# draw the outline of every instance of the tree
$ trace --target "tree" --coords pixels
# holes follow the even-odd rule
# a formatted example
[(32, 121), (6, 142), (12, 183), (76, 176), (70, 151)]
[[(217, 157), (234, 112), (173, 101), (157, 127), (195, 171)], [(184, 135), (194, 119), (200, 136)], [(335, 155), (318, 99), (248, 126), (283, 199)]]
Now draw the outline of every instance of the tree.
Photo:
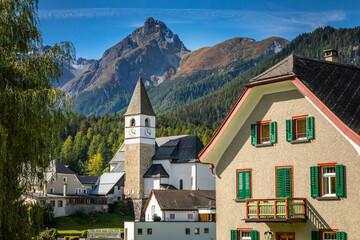
[(53, 87), (60, 80), (63, 66), (68, 63), (74, 55), (74, 50), (72, 44), (65, 42), (57, 44), (48, 49), (42, 51), (38, 51), (42, 44), (42, 37), (38, 28), (39, 20), (37, 15), (38, 1), (34, 0), (21, 1), (17, 0), (0, 1), (0, 119), (0, 239), (31, 239), (31, 233), (26, 208), (21, 197), (22, 193), (30, 189), (36, 175), (40, 181), (43, 176), (36, 174), (45, 170), (50, 162), (52, 151), (59, 142), (59, 133), (64, 117), (64, 111), (68, 111), (70, 106), (67, 94)]
[(104, 160), (100, 153), (95, 155), (95, 156), (90, 159), (88, 164), (86, 168), (86, 171), (87, 175), (92, 176), (99, 176), (102, 174), (104, 167)]

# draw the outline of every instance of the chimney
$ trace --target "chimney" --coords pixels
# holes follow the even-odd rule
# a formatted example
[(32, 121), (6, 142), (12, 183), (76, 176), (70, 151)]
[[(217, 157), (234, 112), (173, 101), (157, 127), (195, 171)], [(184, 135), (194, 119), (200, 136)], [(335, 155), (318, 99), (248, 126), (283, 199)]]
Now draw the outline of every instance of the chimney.
[(338, 50), (332, 49), (328, 49), (323, 51), (324, 53), (324, 57), (326, 61), (337, 62), (338, 62)]
[(63, 196), (66, 197), (67, 195), (67, 183), (65, 183), (63, 189)]
[(43, 185), (43, 195), (46, 196), (47, 196), (47, 182), (48, 181), (44, 180)]

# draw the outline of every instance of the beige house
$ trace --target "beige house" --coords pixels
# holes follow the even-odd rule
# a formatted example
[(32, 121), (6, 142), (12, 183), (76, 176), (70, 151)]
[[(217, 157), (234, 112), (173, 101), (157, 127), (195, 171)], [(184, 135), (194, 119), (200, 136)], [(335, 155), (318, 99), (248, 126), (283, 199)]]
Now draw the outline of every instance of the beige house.
[(321, 61), (291, 55), (282, 61), (258, 76), (252, 79), (214, 136), (201, 152), (199, 157), (202, 162), (211, 164), (211, 167), (216, 169), (217, 231), (217, 240), (258, 239), (295, 240), (328, 240), (359, 239), (358, 226), (360, 219), (359, 197), (360, 193), (360, 68), (335, 62)]

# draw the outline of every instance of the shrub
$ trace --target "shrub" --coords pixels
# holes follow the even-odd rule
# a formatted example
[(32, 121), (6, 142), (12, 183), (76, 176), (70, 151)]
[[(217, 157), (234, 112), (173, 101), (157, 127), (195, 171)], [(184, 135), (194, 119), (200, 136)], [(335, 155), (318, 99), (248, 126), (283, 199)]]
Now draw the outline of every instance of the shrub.
[(124, 200), (123, 200), (115, 203), (114, 210), (115, 213), (120, 215), (121, 216), (128, 216), (132, 215), (131, 206), (128, 201)]
[(83, 238), (84, 237), (87, 237), (88, 230), (84, 230), (82, 233)]
[(65, 235), (64, 240), (70, 240), (71, 236), (66, 236)]
[(79, 240), (81, 238), (78, 236), (73, 236), (72, 238), (71, 236), (69, 240)]

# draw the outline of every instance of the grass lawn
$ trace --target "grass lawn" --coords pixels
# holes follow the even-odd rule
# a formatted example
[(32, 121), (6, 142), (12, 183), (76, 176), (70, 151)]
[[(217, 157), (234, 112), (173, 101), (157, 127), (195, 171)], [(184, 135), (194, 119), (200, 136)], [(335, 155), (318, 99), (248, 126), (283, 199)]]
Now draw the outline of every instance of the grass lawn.
[(112, 213), (98, 213), (82, 216), (72, 216), (62, 217), (56, 218), (55, 228), (58, 229), (59, 233), (80, 233), (84, 230), (91, 229), (99, 229), (112, 228), (123, 229), (124, 225), (124, 221), (134, 221), (133, 217), (129, 216), (120, 216), (116, 214)]

